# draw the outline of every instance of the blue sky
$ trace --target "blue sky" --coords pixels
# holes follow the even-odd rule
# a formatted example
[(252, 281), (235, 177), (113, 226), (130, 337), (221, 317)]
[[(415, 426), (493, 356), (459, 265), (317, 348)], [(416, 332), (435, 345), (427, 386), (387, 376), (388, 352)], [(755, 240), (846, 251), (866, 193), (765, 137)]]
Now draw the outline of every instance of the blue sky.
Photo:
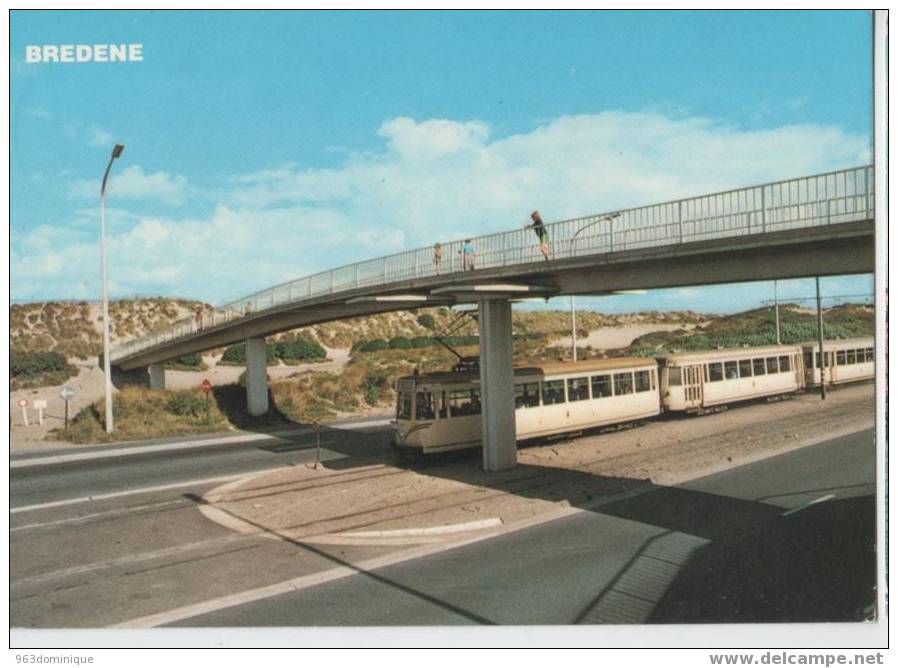
[[(114, 141), (127, 146), (116, 166), (108, 200), (112, 296), (163, 294), (222, 302), (289, 279), (343, 264), (442, 240), (518, 227), (536, 206), (551, 220), (868, 163), (871, 116), (871, 26), (868, 12), (138, 12), (16, 12), (11, 14), (11, 242), (13, 299), (90, 298), (98, 295), (97, 184)], [(139, 63), (25, 64), (26, 44), (140, 42), (145, 58)], [(726, 290), (708, 288), (583, 301), (604, 309), (683, 308), (732, 311)], [(824, 281), (829, 294), (869, 293), (873, 279), (856, 277)], [(739, 288), (748, 306), (773, 294), (767, 284)]]

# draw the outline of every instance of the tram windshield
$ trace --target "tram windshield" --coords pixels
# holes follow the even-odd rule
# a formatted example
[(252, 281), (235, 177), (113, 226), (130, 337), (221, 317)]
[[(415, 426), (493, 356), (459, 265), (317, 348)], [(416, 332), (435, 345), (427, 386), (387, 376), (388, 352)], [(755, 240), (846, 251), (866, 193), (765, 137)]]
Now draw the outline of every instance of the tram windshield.
[(400, 391), (398, 396), (397, 409), (397, 418), (409, 420), (412, 418), (412, 391)]

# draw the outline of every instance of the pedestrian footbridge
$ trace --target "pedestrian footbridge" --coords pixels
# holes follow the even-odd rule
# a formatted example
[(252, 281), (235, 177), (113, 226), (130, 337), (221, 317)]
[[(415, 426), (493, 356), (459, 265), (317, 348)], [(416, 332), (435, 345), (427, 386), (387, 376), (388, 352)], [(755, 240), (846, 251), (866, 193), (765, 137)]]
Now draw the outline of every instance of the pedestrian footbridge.
[(473, 269), (462, 267), (462, 240), (442, 242), (443, 260), (437, 266), (432, 245), (320, 272), (251, 294), (206, 312), (201, 323), (190, 317), (167, 329), (114, 347), (110, 361), (123, 371), (149, 367), (152, 385), (164, 385), (162, 363), (180, 356), (246, 341), (248, 403), (251, 414), (262, 414), (268, 409), (264, 337), (294, 328), (328, 321), (424, 306), (475, 303), (480, 306), (482, 385), (484, 389), (484, 433), (489, 440), (506, 446), (485, 447), (485, 465), (492, 470), (514, 464), (514, 416), (502, 392), (493, 393), (503, 406), (491, 405), (489, 387), (511, 382), (511, 300), (562, 295), (600, 295), (614, 291), (870, 272), (874, 271), (874, 167), (864, 166), (546, 224), (552, 248), (549, 261), (543, 258), (532, 230), (521, 228), (470, 239), (474, 249)]

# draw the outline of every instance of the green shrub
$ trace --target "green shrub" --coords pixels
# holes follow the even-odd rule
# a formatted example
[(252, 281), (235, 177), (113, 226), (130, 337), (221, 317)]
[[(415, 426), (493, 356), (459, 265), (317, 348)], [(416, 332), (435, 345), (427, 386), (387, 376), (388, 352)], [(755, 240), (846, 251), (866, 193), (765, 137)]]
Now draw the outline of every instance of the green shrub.
[(302, 335), (296, 335), (293, 337), (287, 338), (274, 344), (274, 353), (276, 357), (285, 360), (295, 360), (326, 359), (326, 352), (322, 346), (317, 342)]
[(69, 365), (64, 355), (57, 352), (12, 352), (10, 356), (10, 377), (25, 376), (35, 376), (42, 373), (57, 371), (65, 371)]
[(410, 342), (412, 348), (421, 348), (428, 347), (436, 345), (436, 341), (433, 337), (425, 336), (420, 336), (416, 337), (413, 337)]
[(387, 375), (381, 372), (372, 372), (367, 375), (363, 382), (363, 389), (364, 399), (367, 404), (372, 406), (377, 404), (381, 397), (384, 389), (387, 385), (388, 380)]
[(209, 412), (208, 404), (205, 398), (194, 392), (178, 392), (173, 394), (166, 400), (166, 410), (174, 415), (186, 417), (205, 417)]
[(435, 327), (435, 321), (433, 316), (425, 313), (418, 316), (417, 319), (417, 323), (423, 327), (424, 327), (432, 331)]
[(200, 354), (188, 354), (179, 357), (166, 363), (166, 368), (171, 369), (198, 370), (204, 370), (207, 368)]
[(398, 336), (393, 338), (389, 340), (389, 349), (400, 349), (405, 350), (413, 348), (408, 338), (402, 336)]
[[(220, 361), (221, 363), (233, 365), (246, 365), (246, 356), (245, 343), (231, 345), (226, 349)], [(276, 343), (269, 343), (266, 347), (266, 364), (270, 365), (276, 362), (277, 356)]]
[(376, 339), (367, 342), (360, 346), (359, 351), (364, 352), (372, 352), (389, 349), (389, 344), (386, 340), (382, 339)]

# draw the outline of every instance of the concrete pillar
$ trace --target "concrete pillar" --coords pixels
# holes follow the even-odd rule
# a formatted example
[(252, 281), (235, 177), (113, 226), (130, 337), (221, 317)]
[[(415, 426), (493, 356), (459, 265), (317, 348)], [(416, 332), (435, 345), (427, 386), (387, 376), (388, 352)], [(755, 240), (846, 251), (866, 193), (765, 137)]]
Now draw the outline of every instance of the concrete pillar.
[(245, 343), (246, 363), (246, 377), (245, 375), (247, 398), (248, 413), (253, 416), (259, 416), (265, 414), (268, 410), (267, 362), (266, 349), (266, 343), (264, 338), (248, 338)]
[(482, 408), (483, 462), (486, 471), (498, 471), (514, 468), (517, 463), (513, 365), (512, 314), (511, 304), (507, 299), (480, 300), (479, 307), (480, 359), (480, 375)]
[(149, 365), (148, 369), (149, 381), (149, 385), (151, 389), (160, 390), (165, 390), (165, 364), (161, 362), (159, 363), (154, 363)]

